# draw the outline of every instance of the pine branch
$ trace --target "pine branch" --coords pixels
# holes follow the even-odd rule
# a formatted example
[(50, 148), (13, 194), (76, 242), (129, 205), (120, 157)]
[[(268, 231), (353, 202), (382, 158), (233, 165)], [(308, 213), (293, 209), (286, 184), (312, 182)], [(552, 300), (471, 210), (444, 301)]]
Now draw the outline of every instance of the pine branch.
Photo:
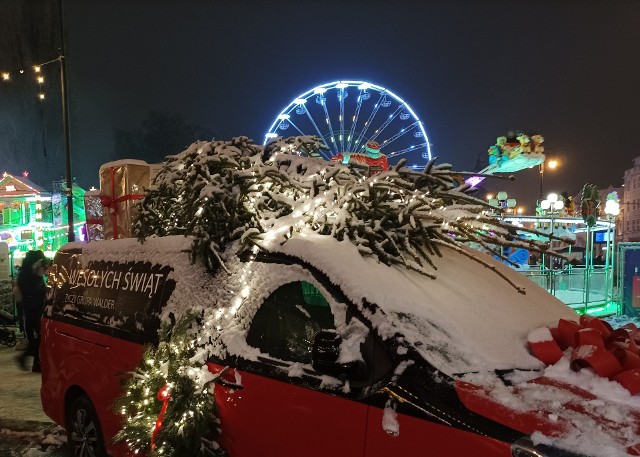
[[(515, 239), (513, 226), (485, 213), (493, 207), (471, 195), (467, 185), (458, 185), (459, 173), (453, 172), (450, 164), (437, 164), (434, 158), (421, 172), (405, 168), (402, 161), (387, 171), (371, 177), (363, 176), (359, 170), (308, 156), (318, 151), (322, 144), (320, 138), (310, 137), (277, 138), (262, 148), (243, 136), (226, 141), (198, 142), (179, 154), (169, 157), (142, 203), (134, 233), (142, 240), (147, 237), (181, 234), (194, 236), (192, 260), (202, 259), (210, 269), (224, 268), (223, 253), (232, 241), (241, 240), (241, 251), (252, 245), (264, 249), (260, 235), (283, 223), (291, 225), (283, 232), (285, 237), (293, 237), (302, 224), (321, 234), (334, 236), (338, 240), (350, 240), (362, 255), (370, 256), (387, 265), (401, 265), (431, 277), (426, 268), (437, 269), (431, 257), (440, 256), (439, 245), (461, 246), (470, 242), (507, 261), (501, 248), (524, 247), (539, 253), (548, 252), (545, 243)], [(541, 236), (542, 232), (520, 228), (519, 231)], [(550, 233), (546, 239), (568, 241)]]

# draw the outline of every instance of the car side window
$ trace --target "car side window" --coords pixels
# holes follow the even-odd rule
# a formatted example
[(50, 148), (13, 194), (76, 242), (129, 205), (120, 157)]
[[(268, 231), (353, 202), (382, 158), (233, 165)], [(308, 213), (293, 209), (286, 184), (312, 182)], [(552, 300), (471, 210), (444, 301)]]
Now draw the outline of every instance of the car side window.
[(281, 286), (266, 299), (254, 316), (247, 335), (247, 343), (263, 352), (281, 360), (304, 363), (311, 363), (311, 352), (315, 333), (321, 330), (335, 329), (334, 318), (327, 300), (314, 285), (305, 281), (296, 281)]

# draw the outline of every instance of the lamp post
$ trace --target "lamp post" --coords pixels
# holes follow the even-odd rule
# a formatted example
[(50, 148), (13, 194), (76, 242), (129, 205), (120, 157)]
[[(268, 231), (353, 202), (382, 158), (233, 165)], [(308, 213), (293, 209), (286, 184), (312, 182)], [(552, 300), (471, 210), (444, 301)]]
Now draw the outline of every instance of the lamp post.
[[(617, 193), (613, 192), (607, 197), (607, 199), (604, 210), (609, 223), (607, 230), (607, 248), (605, 265), (606, 273), (606, 301), (609, 302), (609, 293), (611, 290), (611, 299), (613, 299), (613, 273), (615, 270), (614, 254), (615, 242), (615, 218), (620, 214), (620, 207), (617, 195)], [(611, 230), (613, 227), (613, 235), (612, 237)]]
[(542, 200), (543, 196), (543, 183), (545, 168), (545, 162), (547, 162), (547, 163), (548, 168), (553, 169), (557, 168), (559, 164), (558, 160), (552, 159), (547, 160), (549, 161), (544, 160), (539, 166), (540, 184), (539, 195), (539, 199)]
[(66, 62), (64, 54), (64, 21), (63, 2), (60, 0), (59, 5), (59, 10), (61, 25), (61, 46), (58, 59), (60, 66), (61, 90), (62, 115), (65, 146), (66, 170), (66, 183), (65, 190), (67, 201), (68, 231), (68, 241), (71, 242), (75, 241), (75, 235), (73, 219), (73, 205), (71, 159), (69, 133), (68, 110), (66, 75)]
[[(550, 251), (552, 249), (553, 241), (551, 237), (554, 232), (554, 215), (559, 213), (564, 207), (564, 202), (560, 199), (558, 195), (554, 193), (550, 193), (546, 199), (540, 201), (540, 207), (544, 214), (550, 216), (549, 247)], [(553, 269), (550, 261), (549, 270)], [(544, 266), (544, 260), (543, 263)]]
[(508, 198), (507, 192), (503, 191), (499, 191), (494, 199), (493, 195), (488, 195), (488, 202), (490, 206), (504, 210), (508, 209), (515, 208), (516, 204), (516, 200)]
[(549, 214), (551, 218), (551, 229), (550, 234), (554, 233), (553, 232), (553, 218), (554, 214), (558, 214), (564, 207), (564, 202), (560, 199), (558, 195), (554, 193), (550, 193), (545, 200), (541, 200), (540, 205), (540, 209), (544, 210), (545, 214)]
[[(493, 196), (487, 196), (490, 197), (488, 201), (489, 205), (497, 209), (499, 213), (501, 221), (503, 219), (502, 215), (504, 211), (508, 211), (512, 210), (515, 211), (516, 204), (516, 200), (512, 198), (508, 198), (507, 192), (503, 191), (497, 192), (496, 198), (493, 198)], [(502, 258), (504, 256), (503, 247), (504, 246), (500, 245), (500, 252)]]

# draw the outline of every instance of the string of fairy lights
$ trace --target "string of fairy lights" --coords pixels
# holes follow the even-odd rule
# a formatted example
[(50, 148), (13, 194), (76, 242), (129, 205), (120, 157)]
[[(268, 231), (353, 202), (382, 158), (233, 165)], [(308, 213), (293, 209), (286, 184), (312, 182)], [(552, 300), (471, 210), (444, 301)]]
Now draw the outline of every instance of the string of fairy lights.
[(15, 75), (20, 75), (24, 76), (30, 72), (33, 72), (35, 82), (38, 84), (39, 90), (36, 97), (41, 101), (45, 100), (46, 96), (44, 89), (45, 77), (42, 71), (42, 67), (52, 63), (60, 61), (61, 57), (56, 58), (39, 64), (33, 65), (28, 69), (23, 68), (18, 70), (10, 71), (1, 71), (0, 75), (2, 83), (10, 83), (15, 79)]

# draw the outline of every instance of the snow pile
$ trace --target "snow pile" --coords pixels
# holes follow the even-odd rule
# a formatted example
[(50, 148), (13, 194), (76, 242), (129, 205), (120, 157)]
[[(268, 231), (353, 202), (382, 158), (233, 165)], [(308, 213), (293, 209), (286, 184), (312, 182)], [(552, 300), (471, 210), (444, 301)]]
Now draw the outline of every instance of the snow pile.
[(490, 373), (467, 374), (462, 379), (484, 388), (482, 395), (498, 408), (504, 406), (515, 412), (515, 417), (533, 415), (536, 419), (536, 429), (527, 429), (522, 420), (505, 421), (505, 416), (494, 418), (500, 422), (526, 433), (531, 433), (534, 443), (547, 444), (596, 457), (621, 457), (635, 454), (629, 451), (629, 446), (640, 443), (639, 429), (640, 419), (640, 398), (632, 395), (618, 383), (599, 376), (590, 369), (575, 372), (570, 369), (571, 350), (567, 350), (560, 361), (540, 372), (518, 375), (508, 378), (515, 385), (507, 386), (496, 376)]

